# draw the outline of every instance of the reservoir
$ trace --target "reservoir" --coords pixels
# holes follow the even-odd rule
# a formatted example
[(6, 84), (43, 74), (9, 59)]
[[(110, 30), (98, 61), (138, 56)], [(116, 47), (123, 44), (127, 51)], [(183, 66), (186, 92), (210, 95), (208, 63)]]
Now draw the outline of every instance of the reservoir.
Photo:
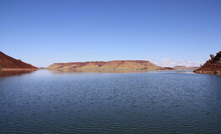
[(195, 74), (190, 71), (155, 71), (151, 72), (129, 71), (90, 72), (64, 71), (57, 71), (39, 70), (39, 71), (23, 73), (17, 73), (14, 75), (11, 73), (1, 73), (0, 82), (0, 133), (200, 133), (221, 133), (221, 76), (199, 74)]

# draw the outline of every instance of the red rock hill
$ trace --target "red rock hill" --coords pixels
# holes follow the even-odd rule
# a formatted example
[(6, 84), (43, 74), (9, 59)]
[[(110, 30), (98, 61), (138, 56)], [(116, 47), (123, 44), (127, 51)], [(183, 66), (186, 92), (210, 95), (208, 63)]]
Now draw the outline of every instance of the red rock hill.
[(82, 62), (78, 62), (64, 63), (55, 63), (46, 68), (50, 69), (87, 69), (104, 70), (114, 69), (115, 70), (150, 70), (161, 70), (162, 68), (148, 61), (144, 60), (116, 60), (114, 61), (110, 61), (106, 62), (102, 61)]
[(215, 57), (207, 61), (203, 66), (199, 68), (194, 71), (195, 73), (204, 74), (220, 75), (221, 75), (221, 50)]
[(33, 66), (30, 64), (28, 64), (20, 60), (15, 59), (7, 55), (0, 51), (0, 70), (37, 70), (38, 68)]

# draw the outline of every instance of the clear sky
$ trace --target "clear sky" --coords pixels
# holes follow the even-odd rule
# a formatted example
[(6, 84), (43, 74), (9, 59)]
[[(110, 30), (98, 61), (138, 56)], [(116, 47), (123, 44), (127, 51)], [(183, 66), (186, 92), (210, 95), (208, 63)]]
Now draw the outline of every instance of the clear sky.
[(210, 54), (215, 54), (221, 50), (221, 0), (0, 0), (0, 50), (8, 55), (39, 67), (45, 67), (56, 62), (96, 61), (125, 60), (149, 60), (158, 65), (165, 66), (184, 65), (191, 66), (200, 65), (208, 59)]

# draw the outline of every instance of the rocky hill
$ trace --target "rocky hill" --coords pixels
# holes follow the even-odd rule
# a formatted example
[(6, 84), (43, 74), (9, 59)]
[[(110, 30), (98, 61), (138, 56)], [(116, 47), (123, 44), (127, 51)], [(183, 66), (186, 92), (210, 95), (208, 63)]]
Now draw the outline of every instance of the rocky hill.
[(196, 73), (203, 74), (221, 75), (221, 50), (215, 57), (211, 57), (211, 59), (207, 61), (204, 65), (199, 68), (193, 71)]
[(39, 69), (35, 67), (30, 64), (28, 64), (20, 60), (15, 59), (7, 55), (0, 51), (0, 70), (35, 70)]
[(162, 70), (162, 68), (148, 61), (144, 60), (114, 60), (116, 61), (112, 61), (104, 62), (105, 61), (80, 62), (62, 63), (55, 63), (46, 68), (50, 69), (73, 69), (96, 70), (132, 70)]

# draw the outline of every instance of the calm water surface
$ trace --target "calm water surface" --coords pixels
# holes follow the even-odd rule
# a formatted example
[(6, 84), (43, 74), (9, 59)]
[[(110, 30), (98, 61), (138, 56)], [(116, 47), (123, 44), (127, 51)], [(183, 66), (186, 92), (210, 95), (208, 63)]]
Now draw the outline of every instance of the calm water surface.
[(178, 72), (174, 71), (166, 72), (149, 72), (131, 73), (127, 72), (121, 73), (87, 72), (52, 72), (44, 70), (11, 76), (2, 75), (5, 77), (0, 77), (0, 133), (221, 133), (221, 76), (206, 75), (200, 74), (194, 74), (190, 72)]

